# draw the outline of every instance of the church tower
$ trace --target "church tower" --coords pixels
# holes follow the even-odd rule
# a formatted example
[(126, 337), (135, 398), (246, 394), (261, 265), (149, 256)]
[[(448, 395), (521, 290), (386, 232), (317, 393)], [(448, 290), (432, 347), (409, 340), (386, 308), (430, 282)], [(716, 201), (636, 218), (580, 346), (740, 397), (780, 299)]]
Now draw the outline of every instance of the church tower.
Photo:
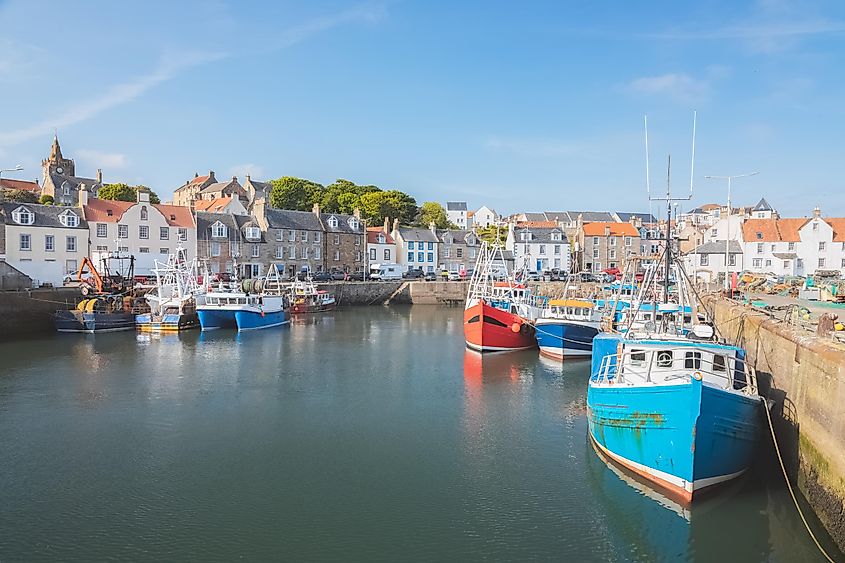
[(73, 160), (63, 158), (57, 134), (55, 134), (49, 158), (42, 161), (42, 168), (45, 181), (50, 174), (58, 174), (71, 177), (75, 176), (75, 165)]

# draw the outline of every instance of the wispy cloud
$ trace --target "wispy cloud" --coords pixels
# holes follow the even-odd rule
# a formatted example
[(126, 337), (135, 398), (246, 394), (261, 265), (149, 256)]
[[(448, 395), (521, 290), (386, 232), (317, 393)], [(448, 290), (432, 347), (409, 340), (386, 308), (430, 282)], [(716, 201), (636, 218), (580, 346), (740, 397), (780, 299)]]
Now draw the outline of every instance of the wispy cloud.
[(336, 13), (315, 18), (299, 25), (291, 27), (278, 33), (274, 34), (272, 38), (267, 40), (264, 47), (267, 50), (273, 51), (294, 45), (318, 33), (340, 26), (353, 23), (375, 23), (387, 16), (387, 2), (369, 2)]
[(79, 149), (75, 151), (79, 159), (90, 167), (104, 168), (109, 169), (120, 169), (125, 167), (128, 163), (128, 159), (126, 155), (122, 153), (113, 153), (90, 149)]
[(265, 169), (261, 166), (252, 163), (248, 163), (246, 164), (241, 164), (230, 167), (228, 171), (230, 175), (239, 177), (242, 182), (246, 175), (250, 175), (251, 179), (259, 180), (264, 177)]
[(708, 81), (695, 78), (687, 74), (681, 73), (669, 73), (661, 75), (644, 77), (633, 80), (627, 85), (629, 90), (640, 94), (665, 96), (682, 103), (696, 103), (705, 100), (710, 95), (710, 85)]
[(18, 130), (0, 133), (0, 145), (10, 146), (48, 134), (54, 128), (65, 128), (87, 120), (107, 110), (127, 103), (139, 97), (152, 88), (183, 73), (192, 67), (221, 59), (227, 55), (220, 53), (182, 53), (163, 57), (158, 65), (151, 73), (140, 76), (112, 87), (104, 93), (70, 107), (58, 115)]

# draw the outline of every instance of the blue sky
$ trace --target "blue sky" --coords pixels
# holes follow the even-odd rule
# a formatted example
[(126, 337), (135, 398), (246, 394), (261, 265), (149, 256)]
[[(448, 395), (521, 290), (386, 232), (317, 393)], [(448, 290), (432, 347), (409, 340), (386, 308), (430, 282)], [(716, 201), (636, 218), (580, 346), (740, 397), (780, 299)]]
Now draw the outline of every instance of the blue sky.
[(165, 199), (192, 174), (213, 169), (219, 179), (248, 172), (261, 179), (292, 175), (327, 183), (338, 177), (408, 191), (420, 201), (467, 200), (472, 208), (486, 203), (501, 212), (552, 209), (647, 210), (642, 117), (648, 113), (652, 188), (665, 189), (667, 154), (673, 157), (672, 182), (679, 193), (689, 189), (692, 110), (699, 111), (694, 203), (726, 199), (725, 183), (704, 180), (703, 176), (761, 172), (734, 184), (734, 203), (754, 203), (763, 195), (784, 215), (805, 216), (818, 204), (826, 215), (845, 215), (843, 137), (845, 2), (754, 2), (446, 2), (424, 1), (366, 2), (81, 2), (77, 4), (8, 0), (0, 4), (0, 169), (23, 163), (22, 178), (36, 178), (56, 127), (66, 155), (76, 159), (78, 175), (90, 176), (103, 167), (105, 180), (148, 184)]

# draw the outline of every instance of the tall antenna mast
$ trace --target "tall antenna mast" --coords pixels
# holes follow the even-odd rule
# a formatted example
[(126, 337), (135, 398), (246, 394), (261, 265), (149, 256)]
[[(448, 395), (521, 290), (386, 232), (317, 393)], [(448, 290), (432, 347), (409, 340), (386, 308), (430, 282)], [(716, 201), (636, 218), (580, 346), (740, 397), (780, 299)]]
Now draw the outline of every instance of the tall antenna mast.
[(696, 127), (697, 111), (694, 110), (693, 117), (692, 144), (691, 166), (690, 173), (690, 199), (692, 198), (693, 190), (694, 167), (695, 155), (695, 147)]
[[(646, 173), (647, 197), (649, 200), (649, 223), (653, 217), (653, 212), (651, 200), (650, 189), (649, 157), (648, 138), (647, 115), (645, 115), (644, 118), (645, 140)], [(651, 229), (651, 225), (650, 224), (648, 231), (649, 233)]]

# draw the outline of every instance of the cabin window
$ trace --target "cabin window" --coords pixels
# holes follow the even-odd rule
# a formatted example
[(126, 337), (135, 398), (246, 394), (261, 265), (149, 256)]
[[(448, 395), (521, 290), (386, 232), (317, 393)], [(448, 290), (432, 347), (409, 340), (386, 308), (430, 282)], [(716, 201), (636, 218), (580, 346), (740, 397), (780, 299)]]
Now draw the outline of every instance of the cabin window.
[(646, 357), (646, 352), (643, 350), (632, 350), (630, 357), (630, 365), (637, 367), (641, 367), (645, 365)]
[(664, 368), (668, 367), (672, 367), (673, 359), (672, 351), (666, 350), (662, 350), (657, 352), (657, 367), (661, 367)]
[(685, 352), (685, 369), (701, 369), (701, 352), (695, 351)]
[(713, 372), (726, 372), (726, 359), (724, 355), (713, 355)]

